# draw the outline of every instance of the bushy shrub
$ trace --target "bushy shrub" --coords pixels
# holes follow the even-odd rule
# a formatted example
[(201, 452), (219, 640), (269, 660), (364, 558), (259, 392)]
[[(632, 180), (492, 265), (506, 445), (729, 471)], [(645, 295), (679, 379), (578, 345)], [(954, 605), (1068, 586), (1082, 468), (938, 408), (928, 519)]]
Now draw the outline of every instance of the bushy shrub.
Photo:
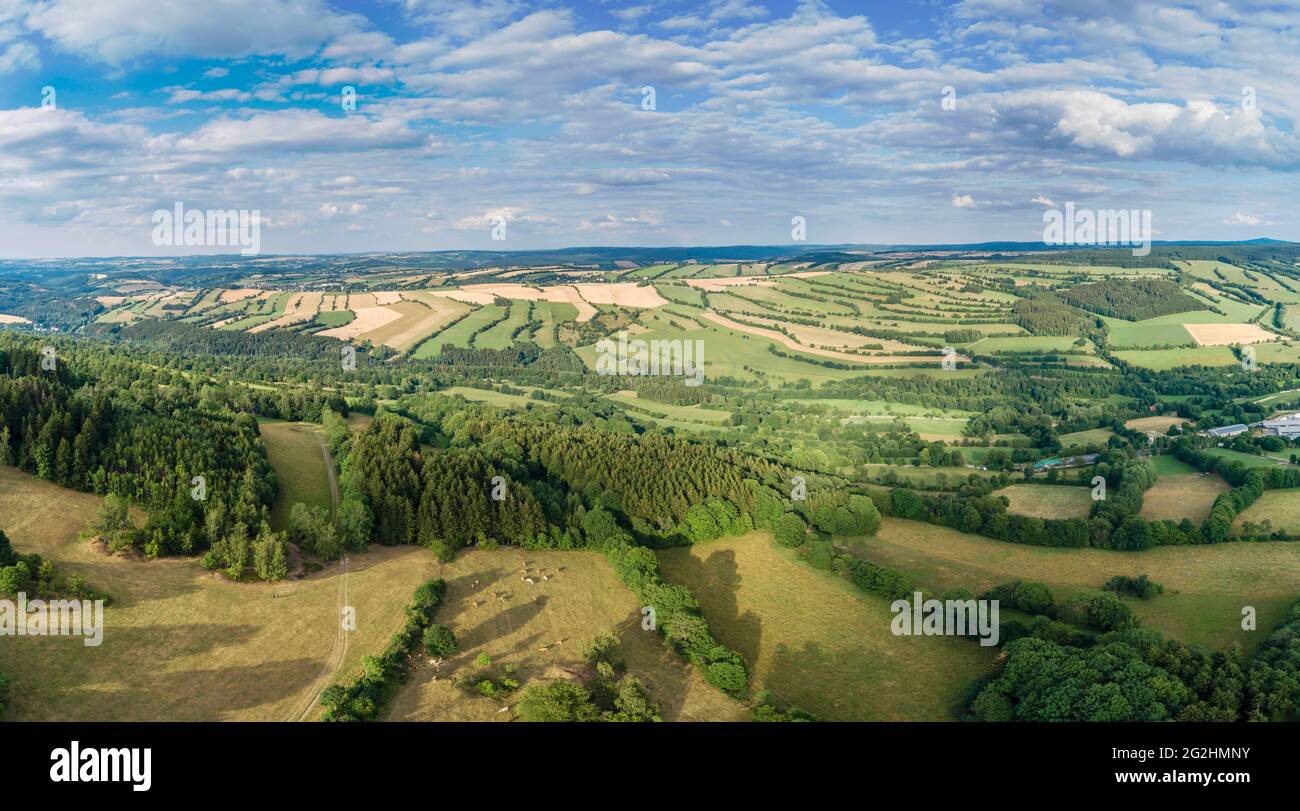
[(458, 651), (458, 643), (452, 631), (446, 627), (438, 624), (432, 624), (424, 630), (422, 641), (430, 655), (439, 658), (447, 658)]
[(806, 523), (800, 515), (794, 512), (787, 512), (777, 520), (774, 530), (774, 534), (777, 542), (786, 547), (798, 547), (806, 541), (808, 536), (808, 528)]
[(1162, 585), (1150, 580), (1146, 573), (1135, 577), (1118, 575), (1111, 578), (1103, 585), (1104, 590), (1136, 597), (1143, 599), (1150, 599), (1162, 593), (1164, 589)]

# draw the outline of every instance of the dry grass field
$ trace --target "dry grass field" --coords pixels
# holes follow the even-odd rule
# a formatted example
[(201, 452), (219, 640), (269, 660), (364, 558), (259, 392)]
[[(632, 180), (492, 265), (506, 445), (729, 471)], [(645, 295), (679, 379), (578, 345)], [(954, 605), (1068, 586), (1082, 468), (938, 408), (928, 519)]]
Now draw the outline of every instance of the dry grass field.
[(1199, 525), (1207, 518), (1215, 500), (1219, 494), (1229, 489), (1229, 485), (1216, 475), (1203, 475), (1195, 469), (1171, 459), (1165, 459), (1162, 463), (1164, 467), (1154, 485), (1144, 492), (1141, 516), (1149, 520), (1171, 520), (1179, 523), (1184, 517)]
[(1249, 344), (1276, 341), (1279, 336), (1254, 324), (1209, 323), (1211, 324), (1183, 324), (1186, 330), (1200, 346), (1216, 346)]
[[(448, 588), (444, 603), (438, 609), (436, 621), (453, 629), (459, 644), (459, 652), (437, 665), (421, 653), (417, 666), (390, 706), (388, 720), (475, 721), (509, 721), (515, 718), (510, 699), (503, 703), (464, 690), (453, 682), (488, 675), (500, 678), (506, 665), (514, 666), (514, 677), (525, 683), (540, 678), (573, 678), (586, 672), (580, 650), (585, 641), (605, 631), (613, 631), (621, 640), (619, 655), (660, 705), (664, 720), (742, 720), (748, 716), (745, 707), (704, 682), (698, 671), (664, 645), (661, 635), (641, 629), (640, 605), (634, 595), (618, 581), (604, 556), (594, 552), (524, 551), (512, 547), (495, 550), (468, 549), (438, 569)], [(474, 664), (477, 657), (485, 652), (493, 662), (486, 670)], [(534, 585), (522, 581), (524, 576), (534, 577)]]
[(331, 337), (346, 340), (356, 339), (367, 333), (375, 331), (386, 325), (403, 317), (403, 313), (379, 303), (376, 294), (365, 293), (349, 295), (348, 308), (356, 314), (356, 319), (342, 326), (322, 331), (317, 334), (323, 337)]
[(1127, 428), (1137, 431), (1154, 431), (1164, 434), (1171, 426), (1185, 424), (1190, 420), (1173, 415), (1171, 416), (1156, 416), (1131, 419), (1124, 423)]
[(20, 552), (35, 551), (55, 561), (63, 575), (80, 574), (115, 601), (105, 609), (103, 644), (88, 648), (76, 637), (25, 638), (0, 643), (0, 670), (11, 679), (11, 701), (6, 720), (103, 721), (288, 720), (312, 693), (323, 676), (335, 680), (355, 675), (362, 655), (379, 651), (403, 621), (403, 610), (416, 586), (433, 575), (435, 561), (427, 551), (416, 547), (376, 548), (351, 558), (346, 586), (347, 604), (356, 608), (358, 627), (351, 635), (338, 673), (323, 673), (338, 636), (341, 566), (337, 564), (302, 580), (276, 583), (234, 583), (202, 569), (197, 559), (140, 560), (108, 556), (75, 537), (98, 508), (99, 498), (61, 488), (7, 467), (0, 467), (0, 524)]
[(992, 662), (995, 650), (949, 637), (893, 636), (888, 600), (862, 592), (847, 581), (795, 559), (794, 552), (778, 547), (768, 533), (757, 532), (692, 546), (663, 550), (659, 556), (665, 580), (690, 587), (700, 601), (716, 638), (741, 653), (751, 670), (751, 689), (768, 689), (783, 702), (795, 704), (826, 720), (950, 720), (966, 686)]
[(259, 423), (259, 430), (268, 451), (268, 457), (276, 471), (279, 483), (278, 497), (272, 507), (271, 522), (275, 529), (282, 530), (287, 527), (288, 516), (293, 504), (300, 502), (332, 509), (331, 488), (323, 450), (323, 436), (319, 427), (313, 424), (265, 420)]
[(1064, 519), (1087, 516), (1092, 506), (1091, 488), (1082, 486), (1031, 484), (1016, 484), (999, 490), (994, 494), (1006, 496), (1009, 500), (1008, 512), (1047, 519)]
[(431, 297), (417, 301), (401, 301), (384, 305), (386, 309), (399, 313), (400, 317), (360, 336), (360, 340), (367, 340), (376, 345), (384, 344), (399, 351), (405, 351), (422, 339), (433, 333), (468, 310), (466, 305), (446, 298)]
[[(1234, 523), (1234, 529), (1240, 529), (1245, 522), (1261, 524), (1265, 521), (1269, 522), (1273, 530), (1282, 530), (1292, 533), (1300, 532), (1300, 489), (1292, 488), (1267, 491), (1253, 504), (1237, 517)], [(1295, 565), (1300, 566), (1300, 559)], [(1296, 556), (1300, 558), (1300, 551)]]

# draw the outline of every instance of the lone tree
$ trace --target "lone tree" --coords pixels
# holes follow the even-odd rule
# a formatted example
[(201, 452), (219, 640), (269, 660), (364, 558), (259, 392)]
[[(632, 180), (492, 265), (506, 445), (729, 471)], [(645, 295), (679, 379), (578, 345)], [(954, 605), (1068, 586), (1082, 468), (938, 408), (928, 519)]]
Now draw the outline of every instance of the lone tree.
[(445, 658), (457, 652), (458, 644), (452, 631), (446, 627), (438, 624), (433, 624), (424, 630), (423, 642), (430, 655), (439, 658)]

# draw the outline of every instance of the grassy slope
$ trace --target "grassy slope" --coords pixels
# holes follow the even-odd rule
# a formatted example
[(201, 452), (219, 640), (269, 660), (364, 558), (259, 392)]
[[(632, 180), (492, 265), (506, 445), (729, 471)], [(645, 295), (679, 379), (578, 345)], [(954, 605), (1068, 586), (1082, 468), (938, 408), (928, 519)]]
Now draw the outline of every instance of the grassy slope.
[(1008, 497), (1010, 504), (1008, 508), (1009, 512), (1048, 519), (1066, 519), (1074, 517), (1087, 517), (1092, 506), (1091, 488), (1078, 486), (1035, 484), (1016, 484), (1000, 490), (996, 494)]
[(1204, 476), (1195, 469), (1169, 456), (1159, 456), (1152, 459), (1159, 476), (1156, 483), (1144, 493), (1141, 516), (1150, 520), (1170, 520), (1178, 522), (1186, 518), (1198, 524), (1207, 518), (1215, 500), (1220, 493), (1228, 489), (1228, 484), (1216, 475)]
[(698, 545), (660, 551), (660, 561), (666, 580), (690, 587), (700, 600), (716, 638), (740, 652), (751, 668), (753, 689), (770, 689), (780, 700), (800, 706), (827, 720), (949, 720), (966, 686), (990, 664), (995, 653), (968, 641), (935, 637), (897, 637), (891, 634), (889, 600), (861, 592), (848, 582), (796, 560), (792, 552), (778, 548), (768, 533), (754, 533)]
[[(521, 682), (546, 678), (571, 678), (586, 672), (581, 655), (582, 643), (603, 631), (613, 631), (621, 640), (619, 655), (660, 705), (665, 720), (741, 720), (747, 715), (743, 706), (704, 682), (698, 671), (665, 646), (659, 634), (641, 629), (640, 603), (618, 580), (603, 555), (592, 552), (528, 552), (511, 547), (493, 551), (469, 549), (438, 568), (449, 589), (436, 618), (456, 633), (460, 651), (438, 666), (424, 657), (391, 706), (389, 720), (484, 721), (513, 721), (513, 712), (500, 712), (503, 704), (468, 692), (453, 684), (453, 680), (485, 675), (473, 662), (481, 652), (492, 656), (491, 674), (499, 679), (504, 665), (513, 665)], [(537, 583), (522, 582), (525, 567)]]
[[(856, 544), (868, 559), (912, 574), (922, 586), (937, 591), (962, 585), (978, 592), (1013, 578), (1039, 580), (1050, 586), (1059, 602), (1078, 592), (1096, 592), (1110, 576), (1146, 574), (1166, 587), (1166, 593), (1149, 601), (1130, 602), (1146, 625), (1172, 637), (1221, 649), (1235, 642), (1251, 649), (1282, 617), (1300, 592), (1300, 567), (1295, 566), (1297, 546), (1285, 543), (1236, 543), (1183, 547), (1163, 547), (1141, 552), (1122, 552), (1094, 549), (1058, 549), (1006, 543), (937, 526), (887, 517), (878, 536)], [(1251, 633), (1240, 629), (1241, 607), (1252, 604), (1259, 611), (1259, 631)]]
[(258, 424), (271, 462), (277, 473), (280, 489), (271, 514), (272, 527), (280, 531), (287, 527), (288, 516), (293, 504), (301, 502), (330, 509), (332, 505), (328, 475), (322, 450), (320, 427), (309, 423), (293, 423), (265, 420)]
[[(64, 575), (81, 574), (96, 588), (111, 595), (115, 603), (105, 609), (104, 643), (95, 649), (70, 638), (25, 638), (0, 643), (0, 671), (11, 677), (11, 705), (5, 716), (8, 720), (111, 721), (144, 720), (284, 720), (310, 692), (334, 646), (338, 627), (339, 565), (332, 566), (301, 581), (235, 584), (200, 568), (197, 558), (148, 561), (108, 557), (75, 537), (100, 504), (98, 497), (66, 490), (6, 467), (0, 467), (0, 524), (20, 551), (35, 551), (54, 560)], [(415, 587), (432, 574), (433, 560), (425, 549), (379, 548), (351, 557), (347, 595), (359, 618), (339, 675), (347, 677), (357, 673), (361, 655), (378, 651), (403, 621), (403, 609)]]
[(1260, 498), (1236, 519), (1234, 527), (1240, 528), (1247, 521), (1260, 523), (1266, 520), (1270, 521), (1273, 528), (1293, 532), (1300, 531), (1300, 488), (1266, 491)]

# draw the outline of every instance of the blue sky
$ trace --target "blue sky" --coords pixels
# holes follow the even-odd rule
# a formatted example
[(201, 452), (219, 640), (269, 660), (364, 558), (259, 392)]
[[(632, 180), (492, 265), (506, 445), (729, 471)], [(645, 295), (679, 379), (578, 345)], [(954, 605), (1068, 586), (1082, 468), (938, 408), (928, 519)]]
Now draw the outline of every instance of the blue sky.
[[(1300, 111), (1300, 2), (1204, 1), (1181, 3), (989, 0), (954, 2), (619, 2), (230, 0), (159, 3), (154, 0), (0, 0), (0, 256), (155, 255), (181, 250), (152, 245), (152, 211), (174, 207), (260, 210), (263, 252), (286, 253), (622, 245), (785, 244), (793, 215), (806, 217), (808, 242), (925, 243), (1039, 239), (1046, 207), (1150, 209), (1157, 239), (1300, 238), (1295, 206), (1300, 153), (1295, 124)], [(497, 219), (508, 223), (505, 243), (490, 239)], [(346, 88), (356, 90), (355, 110), (343, 109)], [(644, 88), (654, 88), (654, 109), (643, 109)]]

